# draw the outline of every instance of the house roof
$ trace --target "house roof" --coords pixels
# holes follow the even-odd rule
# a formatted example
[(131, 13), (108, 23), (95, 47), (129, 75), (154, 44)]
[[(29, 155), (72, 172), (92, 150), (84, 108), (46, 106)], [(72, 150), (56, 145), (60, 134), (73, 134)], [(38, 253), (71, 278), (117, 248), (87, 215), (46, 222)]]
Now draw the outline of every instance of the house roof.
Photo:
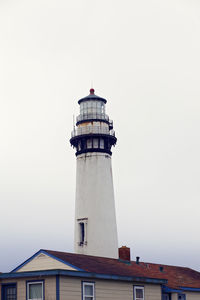
[(183, 267), (174, 266), (141, 262), (138, 265), (134, 260), (129, 263), (116, 259), (108, 258), (86, 255), (76, 254), (63, 252), (50, 250), (42, 250), (50, 255), (61, 260), (71, 264), (84, 271), (93, 273), (113, 275), (124, 276), (140, 277), (160, 279), (167, 279), (167, 286), (173, 289), (178, 289), (182, 287), (189, 288), (200, 288), (200, 272), (198, 272), (189, 268)]

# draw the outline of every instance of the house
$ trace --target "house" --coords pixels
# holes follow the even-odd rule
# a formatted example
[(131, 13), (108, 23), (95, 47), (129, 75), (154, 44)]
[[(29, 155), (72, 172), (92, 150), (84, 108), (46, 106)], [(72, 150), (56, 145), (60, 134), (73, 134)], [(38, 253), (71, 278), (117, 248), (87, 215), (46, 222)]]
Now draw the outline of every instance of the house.
[(49, 250), (40, 250), (24, 262), (9, 273), (0, 273), (0, 279), (1, 293), (0, 300), (72, 300), (104, 300), (102, 299), (136, 300), (200, 300), (200, 272), (188, 268), (141, 262), (138, 257), (136, 261), (129, 261), (130, 248), (123, 247), (119, 249), (120, 258), (116, 259), (79, 254), (75, 254)]

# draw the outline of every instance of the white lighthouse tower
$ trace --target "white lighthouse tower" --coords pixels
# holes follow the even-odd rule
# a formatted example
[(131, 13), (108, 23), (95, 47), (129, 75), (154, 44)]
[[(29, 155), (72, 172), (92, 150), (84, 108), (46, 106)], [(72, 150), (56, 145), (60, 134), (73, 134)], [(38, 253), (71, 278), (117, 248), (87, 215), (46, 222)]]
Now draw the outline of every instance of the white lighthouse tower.
[(79, 100), (78, 103), (80, 106), (80, 114), (77, 118), (76, 125), (72, 133), (72, 137), (70, 140), (71, 145), (76, 148), (77, 165), (76, 174), (76, 192), (75, 215), (75, 224), (74, 245), (75, 253), (114, 258), (118, 258), (118, 245), (114, 195), (113, 184), (111, 158), (111, 147), (116, 144), (117, 139), (113, 130), (113, 123), (105, 113), (105, 108), (106, 100), (94, 94), (94, 89), (90, 89), (90, 94), (86, 97)]

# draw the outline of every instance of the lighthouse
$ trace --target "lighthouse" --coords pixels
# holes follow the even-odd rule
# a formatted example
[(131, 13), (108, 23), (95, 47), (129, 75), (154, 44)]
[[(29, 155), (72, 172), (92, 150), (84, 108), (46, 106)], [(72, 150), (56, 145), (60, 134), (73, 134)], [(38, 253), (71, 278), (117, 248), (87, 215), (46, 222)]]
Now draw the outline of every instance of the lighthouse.
[(90, 94), (78, 101), (80, 108), (80, 113), (76, 119), (76, 127), (74, 127), (70, 141), (71, 145), (76, 149), (76, 188), (75, 211), (74, 253), (114, 258), (118, 258), (118, 244), (114, 194), (113, 183), (111, 158), (112, 154), (111, 149), (115, 145), (117, 140), (113, 128), (113, 123), (109, 118), (105, 111), (107, 100), (94, 94), (94, 89), (90, 89)]

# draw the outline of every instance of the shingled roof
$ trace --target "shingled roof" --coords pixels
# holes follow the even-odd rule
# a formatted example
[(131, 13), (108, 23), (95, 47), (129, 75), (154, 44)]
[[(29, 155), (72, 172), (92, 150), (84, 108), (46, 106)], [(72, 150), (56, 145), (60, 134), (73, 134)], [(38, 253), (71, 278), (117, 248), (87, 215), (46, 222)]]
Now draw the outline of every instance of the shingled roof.
[(85, 271), (90, 272), (101, 274), (105, 274), (123, 276), (131, 276), (151, 278), (160, 279), (167, 279), (168, 281), (167, 286), (172, 289), (178, 289), (182, 287), (189, 288), (196, 288), (200, 289), (200, 272), (198, 272), (189, 268), (183, 267), (174, 266), (141, 262), (138, 264), (134, 261), (130, 261), (129, 263), (116, 259), (93, 256), (77, 254), (63, 252), (50, 250), (42, 250), (47, 253), (65, 262), (75, 266)]

